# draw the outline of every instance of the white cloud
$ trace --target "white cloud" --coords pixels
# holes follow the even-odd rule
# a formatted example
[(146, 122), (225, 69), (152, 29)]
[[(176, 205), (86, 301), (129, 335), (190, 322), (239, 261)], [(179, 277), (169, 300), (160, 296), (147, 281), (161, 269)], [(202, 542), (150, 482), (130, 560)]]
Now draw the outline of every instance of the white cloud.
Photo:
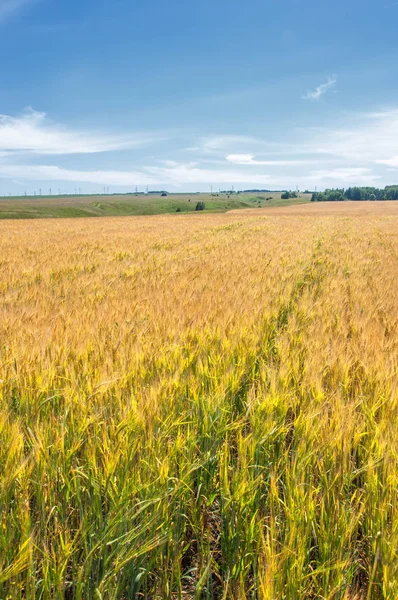
[(151, 184), (156, 182), (155, 178), (150, 178), (139, 171), (124, 171), (102, 170), (82, 171), (62, 168), (57, 166), (49, 165), (22, 165), (0, 164), (0, 177), (9, 178), (13, 178), (17, 177), (25, 180), (38, 181), (60, 181), (83, 182), (95, 184), (128, 186), (133, 185)]
[(11, 14), (16, 12), (21, 9), (26, 5), (32, 1), (30, 0), (0, 0), (0, 23), (9, 17)]
[(28, 109), (23, 115), (16, 117), (5, 115), (0, 115), (0, 155), (6, 153), (26, 153), (56, 155), (67, 154), (84, 154), (120, 150), (140, 146), (156, 139), (152, 137), (143, 135), (127, 136), (104, 135), (79, 131), (72, 131), (49, 121), (44, 113)]
[(13, 165), (5, 163), (0, 164), (0, 178), (15, 179), (26, 181), (88, 183), (86, 184), (128, 187), (147, 185), (177, 187), (199, 185), (228, 185), (232, 184), (243, 187), (254, 186), (264, 186), (279, 189), (289, 187), (294, 189), (298, 184), (301, 189), (312, 188), (315, 184), (319, 187), (339, 187), (349, 185), (370, 185), (377, 184), (380, 176), (374, 174), (371, 169), (359, 167), (345, 168), (327, 168), (300, 173), (281, 173), (277, 174), (257, 172), (249, 172), (245, 169), (241, 170), (204, 167), (195, 162), (185, 163), (179, 163), (175, 161), (167, 161), (166, 165), (161, 167), (145, 166), (138, 170), (127, 171), (101, 170), (83, 171), (63, 168), (51, 165)]
[(382, 159), (380, 159), (375, 162), (378, 164), (380, 164), (388, 166), (395, 168), (398, 168), (398, 156), (394, 156), (389, 159), (380, 160)]
[(242, 165), (283, 166), (295, 166), (307, 164), (313, 164), (313, 161), (293, 160), (259, 160), (255, 159), (253, 155), (249, 154), (230, 154), (225, 157), (228, 162), (235, 164)]
[[(219, 135), (192, 141), (193, 160), (173, 160), (172, 149), (168, 148), (170, 158), (164, 161), (158, 147), (153, 158), (144, 162), (138, 158), (132, 169), (126, 168), (126, 162), (120, 164), (120, 171), (105, 167), (100, 169), (94, 153), (129, 148), (162, 139), (153, 135), (102, 135), (67, 129), (49, 121), (43, 113), (28, 111), (20, 117), (0, 116), (0, 178), (23, 181), (58, 182), (65, 181), (132, 188), (137, 185), (195, 188), (213, 185), (242, 187), (293, 188), (336, 187), (351, 185), (384, 185), (392, 182), (388, 169), (398, 169), (398, 108), (349, 115), (349, 125), (330, 128), (292, 130), (287, 143), (248, 136)], [(90, 166), (84, 169), (77, 163), (67, 168), (57, 165), (56, 155), (91, 153)], [(52, 160), (40, 160), (41, 164), (28, 164), (30, 155), (46, 155), (54, 155)], [(180, 150), (175, 156), (183, 156)], [(120, 159), (126, 161), (126, 154)]]
[[(225, 157), (227, 161), (233, 163), (233, 164), (244, 165), (255, 165), (264, 164), (264, 162), (265, 161), (259, 161), (255, 160), (253, 155), (249, 154), (230, 154)], [(266, 160), (265, 164), (267, 164)]]
[(248, 136), (232, 135), (217, 135), (211, 137), (205, 138), (203, 141), (202, 148), (205, 150), (221, 150), (232, 145), (240, 144), (256, 144), (258, 140), (256, 138)]
[(341, 167), (343, 168), (331, 169), (315, 170), (310, 172), (309, 177), (312, 180), (322, 183), (330, 184), (336, 186), (339, 182), (345, 186), (354, 184), (359, 185), (374, 185), (380, 178), (380, 176), (373, 173), (371, 169), (358, 167), (348, 168)]
[(40, 181), (63, 181), (84, 182), (96, 184), (123, 186), (167, 184), (178, 186), (184, 184), (196, 184), (213, 182), (236, 183), (242, 183), (246, 181), (252, 181), (258, 183), (272, 183), (272, 179), (269, 175), (261, 173), (251, 174), (234, 170), (213, 169), (203, 168), (196, 163), (181, 163), (170, 161), (163, 167), (145, 166), (141, 170), (127, 171), (99, 170), (83, 171), (61, 168), (57, 166), (43, 165), (22, 165), (0, 164), (0, 178), (21, 178), (25, 180)]
[(146, 167), (146, 172), (156, 178), (156, 181), (178, 185), (185, 183), (209, 183), (214, 182), (221, 183), (242, 183), (246, 181), (253, 181), (264, 184), (272, 182), (272, 178), (269, 174), (261, 173), (257, 173), (253, 174), (246, 171), (238, 171), (235, 169), (227, 169), (223, 168), (215, 169), (204, 167), (195, 162), (185, 163), (170, 162), (164, 167)]
[[(215, 137), (212, 146), (221, 148), (217, 151), (218, 156), (226, 158), (230, 162), (243, 165), (259, 165), (263, 164), (269, 166), (286, 163), (286, 166), (314, 165), (322, 163), (329, 167), (332, 165), (346, 168), (382, 165), (393, 167), (398, 166), (398, 108), (365, 113), (356, 113), (348, 114), (349, 126), (314, 128), (309, 128), (291, 131), (291, 139), (296, 141), (270, 143), (268, 140), (256, 138), (234, 137), (221, 136), (220, 138)], [(268, 155), (267, 160), (257, 159), (256, 154), (261, 156)], [(230, 146), (228, 140), (233, 140)]]
[(397, 155), (398, 123), (398, 109), (394, 109), (376, 113), (354, 114), (351, 118), (351, 122), (355, 125), (350, 127), (326, 130), (321, 129), (314, 132), (311, 139), (301, 145), (300, 151), (335, 156), (342, 160), (349, 160), (356, 163), (391, 164)]
[(306, 95), (302, 96), (303, 99), (308, 100), (317, 100), (321, 98), (326, 92), (336, 84), (336, 79), (332, 78), (329, 77), (326, 83), (320, 85), (313, 91), (308, 91)]
[(269, 151), (279, 146), (278, 142), (271, 142), (251, 136), (237, 135), (231, 135), (225, 134), (223, 135), (215, 135), (200, 139), (200, 144), (189, 149), (192, 151), (196, 151), (205, 155), (216, 155), (227, 152), (232, 154), (241, 152), (241, 148), (250, 149), (257, 148), (264, 149), (265, 144)]
[(163, 167), (146, 166), (139, 170), (127, 171), (103, 170), (83, 171), (61, 168), (57, 166), (45, 165), (20, 165), (0, 164), (0, 177), (37, 181), (64, 181), (117, 186), (154, 185), (168, 185), (177, 187), (186, 184), (207, 184), (212, 183), (265, 185), (274, 187), (297, 186), (307, 186), (314, 182), (320, 185), (337, 185), (337, 183), (360, 184), (370, 184), (379, 178), (368, 169), (362, 168), (350, 168), (315, 170), (297, 176), (286, 174), (273, 175), (259, 172), (251, 173), (244, 170), (240, 171), (233, 169), (212, 169), (204, 167), (195, 162), (181, 163), (174, 161), (168, 161)]

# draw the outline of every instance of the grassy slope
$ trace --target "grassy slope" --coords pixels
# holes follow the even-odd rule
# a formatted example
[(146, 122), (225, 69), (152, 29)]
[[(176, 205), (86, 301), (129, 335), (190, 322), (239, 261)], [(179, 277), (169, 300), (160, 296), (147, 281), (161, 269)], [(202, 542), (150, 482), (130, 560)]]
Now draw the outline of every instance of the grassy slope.
[[(304, 203), (309, 201), (310, 196), (302, 194), (298, 199), (283, 201), (280, 197), (280, 193), (266, 194), (245, 194), (226, 196), (212, 196), (208, 194), (171, 194), (166, 197), (158, 195), (132, 195), (47, 197), (37, 198), (22, 198), (18, 197), (0, 199), (0, 219), (54, 218), (67, 217), (92, 217), (107, 216), (148, 215), (168, 213), (183, 212), (191, 212), (195, 210), (196, 203), (200, 200), (205, 202), (207, 212), (225, 212), (233, 209), (286, 205), (294, 203)], [(272, 196), (272, 200), (265, 201), (265, 198)]]

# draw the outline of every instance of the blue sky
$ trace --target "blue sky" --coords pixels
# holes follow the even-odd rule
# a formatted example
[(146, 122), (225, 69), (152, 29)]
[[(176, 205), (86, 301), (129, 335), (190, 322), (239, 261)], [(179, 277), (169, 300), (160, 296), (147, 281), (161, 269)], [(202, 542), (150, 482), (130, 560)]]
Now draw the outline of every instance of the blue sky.
[(186, 191), (226, 188), (308, 189), (354, 185), (384, 185), (398, 183), (398, 44), (397, 40), (398, 0), (385, 0), (151, 0), (0, 0), (0, 194), (31, 194), (36, 190), (70, 193), (77, 188), (86, 193), (98, 193), (106, 186), (113, 192), (150, 188)]

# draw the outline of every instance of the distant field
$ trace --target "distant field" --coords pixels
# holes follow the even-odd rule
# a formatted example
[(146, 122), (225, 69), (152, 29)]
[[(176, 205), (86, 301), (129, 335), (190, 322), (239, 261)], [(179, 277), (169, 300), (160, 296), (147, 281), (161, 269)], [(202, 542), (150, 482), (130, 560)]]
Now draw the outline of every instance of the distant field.
[(253, 210), (249, 209), (245, 210), (243, 214), (259, 215), (273, 215), (294, 217), (298, 216), (302, 217), (307, 216), (321, 217), (330, 216), (345, 216), (349, 217), (374, 216), (398, 216), (398, 201), (352, 201), (324, 202), (314, 203), (308, 202), (302, 203), (298, 200), (295, 204), (284, 205), (276, 201), (270, 204), (266, 210)]
[(398, 596), (398, 202), (322, 204), (210, 214), (66, 220), (6, 221), (0, 222), (0, 599), (9, 600), (397, 600)]
[(250, 194), (213, 195), (207, 194), (171, 194), (166, 197), (159, 195), (144, 195), (70, 196), (31, 197), (27, 199), (23, 197), (7, 198), (0, 198), (0, 219), (57, 218), (116, 216), (150, 215), (157, 214), (194, 211), (197, 201), (205, 202), (206, 212), (224, 212), (235, 209), (287, 205), (306, 202), (310, 201), (310, 194), (302, 195), (297, 199), (281, 200), (281, 193), (256, 193)]

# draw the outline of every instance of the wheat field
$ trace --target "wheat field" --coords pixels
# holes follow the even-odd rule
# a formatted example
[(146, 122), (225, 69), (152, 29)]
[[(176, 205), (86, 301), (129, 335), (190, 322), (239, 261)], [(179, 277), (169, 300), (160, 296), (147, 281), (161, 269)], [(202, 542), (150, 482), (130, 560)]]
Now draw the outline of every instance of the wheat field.
[(12, 221), (0, 224), (0, 599), (114, 600), (123, 599), (397, 600), (398, 596), (398, 412), (397, 381), (398, 337), (398, 212), (391, 202), (388, 207), (352, 212), (347, 206), (295, 208), (293, 214), (264, 211), (218, 215), (169, 215), (154, 217)]

